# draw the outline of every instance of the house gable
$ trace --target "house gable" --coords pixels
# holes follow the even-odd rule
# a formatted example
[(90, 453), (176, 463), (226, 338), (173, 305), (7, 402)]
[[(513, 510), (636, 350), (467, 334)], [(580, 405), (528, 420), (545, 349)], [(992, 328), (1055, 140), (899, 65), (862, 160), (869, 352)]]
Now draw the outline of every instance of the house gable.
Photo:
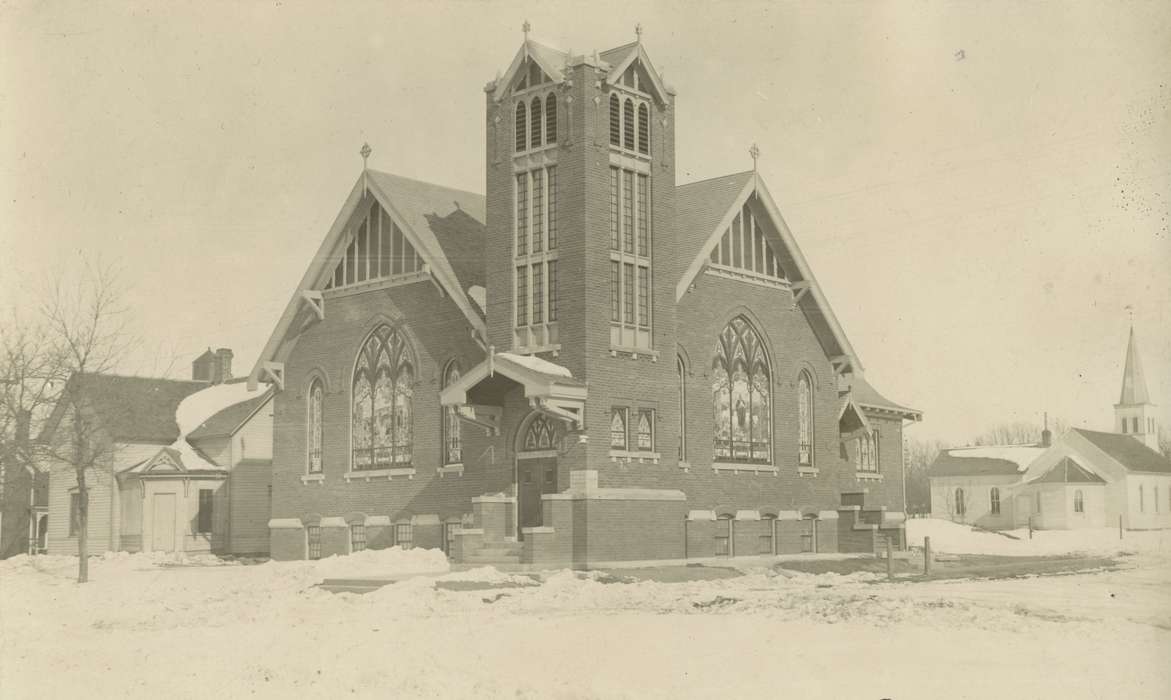
[[(549, 82), (561, 83), (565, 80), (562, 67), (569, 58), (566, 53), (531, 40), (526, 39), (518, 51), (505, 74), (496, 80), (492, 86), (493, 100), (500, 101), (511, 91), (518, 91)], [(542, 82), (533, 84), (534, 78)]]

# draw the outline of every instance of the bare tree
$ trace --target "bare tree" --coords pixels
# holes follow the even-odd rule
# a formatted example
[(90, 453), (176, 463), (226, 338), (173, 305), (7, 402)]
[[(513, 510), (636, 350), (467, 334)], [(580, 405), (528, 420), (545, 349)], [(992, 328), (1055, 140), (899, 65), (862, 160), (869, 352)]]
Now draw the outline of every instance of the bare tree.
[[(1035, 443), (1039, 443), (1042, 437), (1043, 425), (1027, 421), (1016, 421), (997, 424), (989, 428), (974, 438), (971, 444), (978, 446), (1003, 445), (1017, 445)], [(1068, 422), (1058, 418), (1053, 421), (1051, 430), (1054, 435), (1061, 435), (1068, 427)]]
[(132, 342), (126, 331), (126, 311), (121, 302), (122, 289), (115, 270), (108, 266), (89, 267), (72, 284), (59, 277), (45, 295), (41, 310), (50, 341), (47, 351), (57, 365), (54, 375), (68, 377), (57, 400), (55, 409), (46, 422), (38, 447), (46, 460), (70, 467), (76, 476), (78, 495), (77, 519), (79, 568), (78, 583), (88, 581), (88, 547), (89, 477), (109, 476), (100, 467), (111, 464), (116, 445), (104, 432), (84, 393), (85, 375), (111, 371), (125, 355)]
[(0, 327), (0, 508), (4, 512), (0, 524), (0, 557), (27, 551), (29, 545), (23, 540), (28, 531), (28, 519), (31, 515), (26, 492), (23, 487), (36, 488), (36, 474), (41, 471), (35, 442), (30, 438), (55, 406), (66, 378), (60, 356), (51, 341), (47, 327), (42, 323), (32, 322), (13, 313), (9, 320)]
[(931, 512), (931, 496), (928, 472), (943, 446), (939, 441), (909, 438), (906, 442), (905, 468), (907, 511), (911, 514), (926, 514)]

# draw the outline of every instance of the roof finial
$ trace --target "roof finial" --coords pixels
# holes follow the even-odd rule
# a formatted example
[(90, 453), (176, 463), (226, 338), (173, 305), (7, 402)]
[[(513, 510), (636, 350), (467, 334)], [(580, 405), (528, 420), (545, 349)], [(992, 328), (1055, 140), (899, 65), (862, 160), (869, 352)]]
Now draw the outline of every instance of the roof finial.
[(525, 36), (525, 40), (528, 41), (528, 36), (531, 30), (531, 26), (530, 22), (526, 19), (522, 25), (522, 30)]
[(641, 43), (641, 37), (643, 32), (643, 28), (641, 23), (636, 23), (635, 27), (636, 39), (636, 43)]
[(753, 143), (748, 151), (749, 155), (752, 157), (753, 163), (753, 171), (756, 172), (757, 168), (757, 162), (761, 152), (759, 148), (756, 143)]
[(1128, 313), (1131, 326), (1133, 327), (1134, 319), (1134, 310), (1133, 305), (1127, 304), (1124, 308)]
[(367, 163), (368, 159), (372, 152), (372, 149), (368, 143), (364, 143), (359, 152), (362, 157), (363, 161), (363, 170), (365, 171), (367, 168)]

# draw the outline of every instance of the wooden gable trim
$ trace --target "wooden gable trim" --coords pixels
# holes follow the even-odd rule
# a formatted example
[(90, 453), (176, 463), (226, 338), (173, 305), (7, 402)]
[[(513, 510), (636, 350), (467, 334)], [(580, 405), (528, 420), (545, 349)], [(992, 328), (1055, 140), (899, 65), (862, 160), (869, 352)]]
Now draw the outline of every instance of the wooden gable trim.
[(670, 91), (662, 81), (658, 73), (641, 43), (637, 43), (621, 61), (613, 65), (606, 78), (606, 83), (610, 85), (618, 84), (624, 72), (636, 59), (642, 62), (644, 71), (650, 78), (653, 92), (648, 92), (662, 105), (666, 105), (669, 100)]
[(517, 53), (503, 77), (497, 80), (493, 93), (493, 100), (497, 102), (501, 101), (516, 78), (518, 73), (526, 58), (532, 58), (555, 85), (564, 82), (564, 76), (560, 67), (549, 65), (537, 51), (530, 50), (531, 40), (526, 39)]
[(725, 214), (717, 224), (691, 262), (676, 286), (676, 302), (680, 301), (693, 281), (705, 267), (713, 249), (720, 244), (724, 231), (730, 227), (736, 215), (738, 215), (754, 188), (754, 182), (750, 179), (735, 198)]

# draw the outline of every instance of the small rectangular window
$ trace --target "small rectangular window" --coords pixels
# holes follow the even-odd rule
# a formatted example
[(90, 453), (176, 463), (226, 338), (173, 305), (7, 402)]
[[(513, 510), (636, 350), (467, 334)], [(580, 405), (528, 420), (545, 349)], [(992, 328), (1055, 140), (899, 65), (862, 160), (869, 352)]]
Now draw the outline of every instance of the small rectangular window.
[(521, 173), (516, 176), (516, 230), (517, 234), (516, 245), (516, 256), (527, 255), (528, 245), (528, 210), (527, 189), (528, 177), (527, 173)]
[(306, 529), (307, 545), (307, 557), (311, 560), (316, 560), (321, 558), (321, 528), (318, 526), (308, 526)]
[(542, 263), (532, 265), (532, 320), (533, 324), (538, 324), (543, 323), (543, 309), (544, 293), (543, 274), (544, 272)]
[(353, 524), (350, 526), (351, 548), (351, 552), (357, 552), (365, 550), (367, 545), (366, 532), (366, 528), (364, 524)]
[(638, 272), (638, 325), (642, 327), (649, 327), (650, 323), (649, 302), (649, 293), (650, 271), (649, 267), (644, 266), (640, 266)]
[(199, 489), (198, 503), (197, 534), (211, 534), (213, 527), (213, 503), (214, 491), (211, 489)]
[(624, 407), (612, 407), (611, 415), (610, 434), (610, 445), (611, 449), (622, 450), (627, 450), (627, 435), (628, 409)]
[(557, 260), (547, 262), (548, 273), (547, 274), (548, 298), (548, 319), (551, 323), (557, 321), (558, 317), (558, 310), (557, 305), (558, 301), (557, 276)]
[(616, 261), (611, 261), (611, 322), (620, 322), (620, 263)]
[(517, 326), (528, 326), (528, 303), (527, 280), (527, 266), (520, 266), (516, 268), (516, 293), (515, 297), (516, 321)]
[(557, 246), (557, 228), (556, 205), (556, 167), (549, 167), (547, 170), (547, 219), (548, 229), (547, 234), (549, 251), (555, 250)]
[(411, 523), (399, 523), (395, 525), (395, 544), (403, 549), (410, 549), (413, 545), (413, 531)]
[(655, 410), (651, 409), (639, 409), (638, 413), (637, 434), (637, 446), (639, 451), (654, 451)]
[(623, 285), (623, 296), (624, 318), (625, 323), (633, 325), (635, 322), (635, 290), (634, 265), (626, 262), (623, 266), (624, 270)]

